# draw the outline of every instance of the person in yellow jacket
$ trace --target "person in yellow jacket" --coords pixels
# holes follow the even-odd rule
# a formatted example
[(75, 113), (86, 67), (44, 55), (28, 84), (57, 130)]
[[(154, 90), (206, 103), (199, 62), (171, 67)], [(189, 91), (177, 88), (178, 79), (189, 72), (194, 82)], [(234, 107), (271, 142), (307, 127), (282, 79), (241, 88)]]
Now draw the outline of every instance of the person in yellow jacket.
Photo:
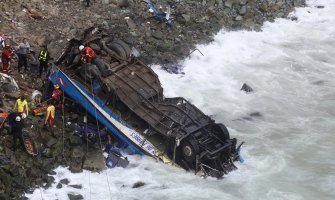
[(18, 99), (17, 100), (14, 106), (14, 111), (17, 107), (17, 112), (21, 114), (24, 113), (25, 113), (27, 116), (29, 111), (28, 106), (28, 104), (26, 99), (24, 95), (23, 95)]
[(47, 104), (47, 108), (44, 124), (43, 129), (47, 130), (47, 126), (50, 127), (50, 131), (53, 137), (55, 137), (53, 129), (54, 120), (55, 116), (55, 109), (54, 102), (53, 100), (49, 100)]
[(52, 101), (49, 101), (48, 103), (46, 115), (45, 120), (45, 125), (50, 125), (48, 126), (52, 127), (54, 123), (55, 113), (55, 106), (54, 106)]

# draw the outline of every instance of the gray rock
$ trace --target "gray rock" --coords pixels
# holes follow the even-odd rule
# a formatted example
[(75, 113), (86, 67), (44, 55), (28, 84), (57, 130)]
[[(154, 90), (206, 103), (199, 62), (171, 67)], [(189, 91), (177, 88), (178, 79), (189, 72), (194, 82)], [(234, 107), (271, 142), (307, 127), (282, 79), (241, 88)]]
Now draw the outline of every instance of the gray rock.
[(129, 5), (130, 5), (128, 0), (119, 0), (118, 5), (120, 7), (124, 8), (125, 7), (129, 7)]
[(248, 115), (251, 117), (262, 117), (262, 114), (259, 112), (253, 112)]
[(76, 120), (78, 119), (78, 114), (74, 113), (71, 114), (71, 119), (75, 121)]
[(242, 16), (243, 15), (247, 12), (247, 6), (242, 6), (239, 12)]
[(11, 199), (9, 195), (10, 194), (4, 193), (0, 193), (0, 200), (6, 200)]
[(68, 194), (69, 200), (81, 200), (85, 198), (80, 194)]
[(302, 6), (306, 4), (306, 1), (304, 0), (294, 0), (293, 2), (294, 6), (299, 7), (297, 6)]
[(243, 17), (239, 15), (234, 19), (237, 21), (242, 21), (243, 19)]
[(13, 165), (11, 165), (8, 171), (8, 172), (11, 176), (15, 177), (19, 175), (19, 170), (17, 166)]
[(146, 184), (143, 182), (139, 181), (135, 183), (134, 183), (132, 187), (133, 188), (138, 188), (143, 186)]
[(239, 0), (239, 4), (242, 5), (246, 5), (247, 4), (247, 0)]
[(191, 16), (187, 14), (182, 14), (182, 16), (186, 22), (189, 22), (191, 18)]
[(290, 18), (292, 21), (297, 21), (298, 19), (298, 17), (294, 16)]
[(46, 182), (50, 184), (53, 183), (54, 183), (55, 179), (53, 176), (47, 176), (46, 181)]
[(54, 138), (52, 138), (47, 142), (46, 146), (49, 148), (56, 144), (57, 142), (58, 141)]
[(56, 175), (57, 173), (53, 170), (49, 170), (48, 174), (51, 175)]
[(69, 138), (70, 145), (73, 146), (77, 146), (82, 144), (82, 139), (80, 137), (73, 135), (72, 134)]
[(70, 181), (66, 178), (65, 179), (61, 179), (60, 182), (62, 184), (68, 185)]
[(58, 189), (62, 188), (62, 184), (60, 183), (58, 183), (56, 187)]
[(227, 0), (224, 5), (226, 6), (224, 7), (232, 8), (232, 7), (234, 3), (234, 1), (232, 0)]
[(50, 149), (51, 148), (45, 148), (42, 152), (42, 154), (44, 157), (51, 158), (53, 157), (52, 152)]
[(277, 15), (278, 18), (281, 18), (285, 16), (285, 13), (281, 12), (280, 11)]
[(137, 29), (137, 25), (135, 24), (133, 20), (129, 19), (127, 19), (126, 22), (129, 28), (129, 29), (133, 31)]
[(259, 9), (264, 12), (268, 10), (268, 3), (267, 2), (263, 2), (262, 4), (261, 2)]
[(68, 186), (78, 189), (82, 189), (82, 185), (68, 185)]
[(164, 36), (162, 32), (160, 31), (154, 31), (156, 32), (152, 32), (152, 37), (158, 40), (162, 40)]
[(138, 34), (134, 32), (130, 32), (131, 36), (136, 37), (140, 36)]
[(74, 173), (77, 173), (82, 172), (82, 165), (84, 154), (84, 152), (79, 148), (74, 148), (72, 151), (71, 156), (71, 160), (69, 170)]
[(250, 86), (245, 83), (241, 86), (243, 87), (239, 90), (242, 90), (248, 93), (253, 91), (253, 90)]
[(218, 7), (222, 8), (223, 6), (223, 0), (218, 0)]
[(42, 36), (38, 38), (37, 39), (36, 41), (39, 46), (42, 46), (46, 44), (46, 37)]

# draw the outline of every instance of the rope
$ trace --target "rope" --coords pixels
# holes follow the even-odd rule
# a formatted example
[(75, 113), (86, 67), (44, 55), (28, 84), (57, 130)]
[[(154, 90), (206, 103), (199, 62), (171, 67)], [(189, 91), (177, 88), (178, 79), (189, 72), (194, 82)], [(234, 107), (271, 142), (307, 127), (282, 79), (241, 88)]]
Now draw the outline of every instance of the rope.
[(65, 97), (64, 90), (62, 94), (63, 95), (62, 102), (62, 116), (63, 114), (62, 119), (62, 133), (63, 147), (62, 152), (64, 160), (65, 158), (65, 114), (64, 103), (65, 99), (64, 95)]
[[(87, 130), (87, 119), (88, 115), (87, 108), (88, 103), (86, 101), (85, 108), (85, 114), (86, 120), (85, 127)], [(89, 192), (90, 196), (90, 200), (91, 200), (91, 187), (90, 172), (89, 175), (89, 187), (90, 185), (89, 189), (90, 193)], [(86, 138), (86, 156), (88, 152), (88, 141)], [(87, 67), (85, 67), (85, 74), (87, 73)], [(85, 84), (87, 81), (87, 77), (85, 76)]]
[[(97, 112), (96, 108), (94, 109), (95, 113), (96, 123), (99, 135), (99, 142), (100, 146), (101, 154), (103, 154), (102, 147), (102, 143), (100, 135), (100, 130), (98, 121), (97, 116)], [(108, 183), (108, 187), (109, 191), (110, 199), (112, 199), (111, 196), (112, 196), (110, 187), (110, 183), (109, 182), (107, 170), (105, 170), (107, 182)], [(93, 101), (95, 101), (95, 97), (93, 89), (93, 84), (92, 79), (90, 79), (91, 89), (92, 91), (91, 92), (93, 99)], [(90, 70), (89, 73), (91, 73)]]

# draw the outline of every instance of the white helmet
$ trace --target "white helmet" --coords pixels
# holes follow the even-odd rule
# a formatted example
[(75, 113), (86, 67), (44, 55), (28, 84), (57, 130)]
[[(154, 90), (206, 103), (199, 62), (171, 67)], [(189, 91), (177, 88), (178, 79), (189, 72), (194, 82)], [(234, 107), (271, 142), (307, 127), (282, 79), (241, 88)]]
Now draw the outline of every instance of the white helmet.
[(22, 119), (24, 119), (28, 116), (27, 115), (26, 113), (22, 113), (21, 115)]
[(81, 46), (80, 44), (79, 49), (81, 52), (84, 48), (84, 46), (82, 45)]
[(15, 119), (15, 121), (20, 122), (21, 121), (21, 117), (19, 116), (18, 115)]

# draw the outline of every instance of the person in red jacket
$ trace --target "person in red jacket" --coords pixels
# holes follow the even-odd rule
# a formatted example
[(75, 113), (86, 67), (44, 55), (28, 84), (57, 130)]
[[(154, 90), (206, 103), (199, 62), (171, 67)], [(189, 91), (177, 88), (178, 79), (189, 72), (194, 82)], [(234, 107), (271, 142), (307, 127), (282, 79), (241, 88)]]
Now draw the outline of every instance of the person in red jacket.
[(3, 73), (8, 74), (9, 70), (9, 63), (13, 58), (15, 55), (15, 53), (10, 49), (10, 45), (8, 44), (6, 44), (5, 48), (2, 53), (1, 57), (3, 65), (2, 70)]
[(63, 111), (62, 107), (63, 103), (63, 92), (60, 88), (58, 84), (55, 84), (54, 87), (54, 91), (53, 89), (52, 95), (51, 97), (53, 101), (53, 105), (55, 106), (57, 115), (59, 114), (60, 117), (63, 117)]
[(82, 44), (81, 46), (80, 44), (79, 49), (81, 53), (81, 59), (83, 63), (92, 63), (92, 62), (96, 57), (96, 55), (93, 49), (89, 47), (84, 47)]
[(54, 90), (53, 90), (51, 98), (53, 99), (55, 103), (54, 103), (56, 107), (60, 107), (62, 103), (63, 93), (58, 84), (55, 84), (54, 86)]

